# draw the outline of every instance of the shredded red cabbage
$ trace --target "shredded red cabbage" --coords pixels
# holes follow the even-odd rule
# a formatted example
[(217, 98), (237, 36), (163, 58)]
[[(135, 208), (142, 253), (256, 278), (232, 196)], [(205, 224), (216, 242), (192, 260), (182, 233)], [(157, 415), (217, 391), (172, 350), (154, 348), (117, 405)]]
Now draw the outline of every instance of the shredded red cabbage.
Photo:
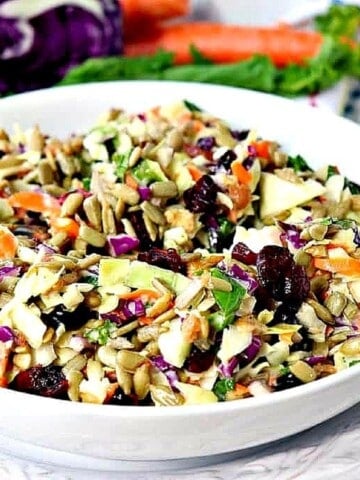
[(15, 277), (19, 275), (21, 271), (21, 267), (12, 265), (5, 265), (1, 267), (0, 268), (0, 280), (1, 280), (5, 277), (10, 277), (8, 276)]
[(0, 329), (0, 341), (2, 342), (6, 342), (14, 339), (14, 334), (11, 328), (7, 326), (1, 326)]
[(162, 355), (154, 356), (151, 360), (154, 366), (164, 373), (168, 380), (171, 387), (174, 387), (176, 382), (179, 380), (176, 371), (175, 371), (173, 366), (166, 361), (165, 360)]
[(151, 197), (151, 190), (149, 187), (145, 186), (139, 186), (138, 188), (138, 192), (141, 198), (141, 200), (145, 201), (150, 199)]
[(304, 359), (310, 366), (313, 366), (319, 363), (322, 363), (328, 359), (326, 358), (328, 357), (319, 355), (317, 356), (312, 356)]
[(235, 356), (228, 361), (230, 362), (220, 364), (218, 368), (222, 376), (227, 377), (232, 377), (233, 373), (239, 362), (237, 357)]
[(116, 0), (100, 0), (95, 2), (65, 1), (58, 0), (50, 2), (27, 2), (1, 1), (0, 24), (0, 60), (1, 66), (0, 95), (12, 92), (17, 92), (50, 86), (59, 81), (70, 68), (82, 62), (87, 58), (118, 55), (122, 52), (122, 29), (120, 3)]
[(260, 337), (256, 336), (253, 336), (252, 343), (242, 352), (238, 355), (237, 356), (239, 367), (242, 368), (249, 364), (252, 360), (253, 361), (258, 354), (260, 350), (262, 343)]
[(245, 271), (239, 266), (235, 264), (233, 265), (232, 265), (229, 272), (230, 276), (236, 280), (240, 280), (240, 283), (244, 285), (244, 286), (250, 295), (251, 294), (257, 289), (259, 285), (257, 281), (249, 274)]
[(123, 309), (122, 309), (126, 316), (131, 317), (140, 317), (145, 315), (145, 307), (142, 301), (138, 299), (136, 300), (130, 300), (124, 303)]
[(294, 248), (298, 249), (303, 247), (306, 243), (306, 241), (300, 238), (300, 233), (297, 229), (296, 226), (279, 221), (278, 224), (280, 227), (284, 232), (284, 233), (281, 237), (288, 241)]
[(116, 256), (127, 253), (130, 251), (138, 248), (140, 243), (138, 239), (125, 234), (118, 234), (120, 235), (108, 236), (108, 241), (110, 249), (110, 253), (112, 256)]

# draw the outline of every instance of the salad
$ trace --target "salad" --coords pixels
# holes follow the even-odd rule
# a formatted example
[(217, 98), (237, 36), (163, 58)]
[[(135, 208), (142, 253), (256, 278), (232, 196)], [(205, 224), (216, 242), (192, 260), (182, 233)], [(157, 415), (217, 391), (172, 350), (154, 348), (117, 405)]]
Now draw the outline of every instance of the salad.
[(274, 139), (261, 138), (253, 129), (234, 130), (225, 122), (186, 100), (135, 114), (115, 108), (108, 112), (87, 132), (61, 140), (42, 133), (38, 125), (26, 132), (17, 127), (12, 133), (0, 130), (0, 386), (13, 390), (67, 400), (102, 404), (170, 406), (230, 401), (277, 392), (323, 378), (360, 363), (360, 187), (342, 175), (333, 164), (314, 171), (300, 155), (290, 157)]

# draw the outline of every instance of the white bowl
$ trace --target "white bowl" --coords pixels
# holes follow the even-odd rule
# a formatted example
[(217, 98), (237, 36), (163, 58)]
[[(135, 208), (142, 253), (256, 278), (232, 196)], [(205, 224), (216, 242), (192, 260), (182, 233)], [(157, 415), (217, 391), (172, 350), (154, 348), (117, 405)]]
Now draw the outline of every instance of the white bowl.
[[(360, 368), (356, 366), (347, 370), (309, 384), (262, 397), (209, 405), (160, 408), (86, 404), (49, 399), (4, 389), (0, 390), (1, 415), (0, 434), (11, 442), (23, 442), (19, 455), (26, 450), (26, 445), (36, 449), (47, 447), (45, 460), (66, 454), (61, 461), (70, 464), (75, 454), (79, 466), (86, 468), (95, 463), (97, 468), (123, 461), (155, 461), (209, 456), (239, 450), (273, 441), (307, 429), (349, 408), (359, 400), (360, 382)], [(73, 132), (80, 132), (89, 127), (99, 115), (111, 107), (120, 107), (133, 111), (140, 111), (148, 107), (186, 99), (211, 112), (228, 120), (234, 128), (255, 128), (260, 135), (279, 141), (290, 154), (301, 154), (313, 167), (328, 164), (338, 165), (343, 173), (355, 181), (360, 181), (360, 173), (355, 164), (360, 154), (360, 127), (352, 122), (292, 101), (256, 92), (211, 85), (169, 82), (116, 82), (50, 89), (16, 96), (0, 100), (0, 126), (9, 129), (16, 122), (27, 128), (37, 123), (50, 135), (64, 136)]]

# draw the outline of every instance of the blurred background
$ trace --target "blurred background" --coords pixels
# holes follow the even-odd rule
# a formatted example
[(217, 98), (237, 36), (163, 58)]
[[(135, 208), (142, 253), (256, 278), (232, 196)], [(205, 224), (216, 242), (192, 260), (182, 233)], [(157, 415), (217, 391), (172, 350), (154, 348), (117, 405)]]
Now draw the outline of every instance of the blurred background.
[(128, 79), (147, 79), (197, 81), (243, 87), (291, 97), (348, 116), (356, 121), (360, 120), (359, 106), (360, 50), (359, 44), (360, 0), (333, 1), (329, 0), (74, 0), (0, 0), (0, 96), (62, 84)]

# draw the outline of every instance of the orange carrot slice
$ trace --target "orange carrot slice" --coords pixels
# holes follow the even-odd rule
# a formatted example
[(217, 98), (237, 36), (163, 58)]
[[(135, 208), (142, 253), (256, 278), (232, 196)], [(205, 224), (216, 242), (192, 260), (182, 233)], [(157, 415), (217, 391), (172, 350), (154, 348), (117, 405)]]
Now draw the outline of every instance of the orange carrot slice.
[(59, 216), (61, 208), (59, 203), (57, 199), (47, 194), (41, 192), (27, 191), (21, 191), (15, 193), (8, 198), (8, 202), (12, 207), (21, 208), (35, 212), (43, 213), (47, 215), (54, 216)]
[(136, 37), (125, 43), (125, 54), (129, 56), (152, 54), (161, 48), (175, 53), (176, 64), (186, 64), (192, 62), (189, 46), (193, 45), (206, 57), (216, 63), (228, 63), (237, 62), (251, 57), (255, 54), (267, 55), (277, 66), (284, 66), (292, 63), (303, 65), (307, 60), (315, 57), (320, 51), (324, 41), (323, 35), (318, 32), (279, 27), (260, 27), (229, 25), (213, 22), (183, 22), (181, 23), (154, 26), (146, 32), (139, 30)]
[(239, 160), (232, 161), (231, 168), (234, 177), (235, 175), (240, 184), (241, 183), (246, 185), (250, 183), (252, 179), (252, 173), (247, 170), (246, 169)]

